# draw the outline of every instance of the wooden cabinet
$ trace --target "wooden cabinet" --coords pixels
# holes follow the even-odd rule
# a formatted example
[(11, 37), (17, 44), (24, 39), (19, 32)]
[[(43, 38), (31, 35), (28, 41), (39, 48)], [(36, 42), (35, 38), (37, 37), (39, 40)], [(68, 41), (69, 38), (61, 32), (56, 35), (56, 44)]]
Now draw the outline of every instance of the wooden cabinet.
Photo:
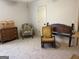
[(3, 44), (3, 42), (13, 40), (18, 38), (18, 34), (17, 27), (14, 27), (10, 28), (6, 28), (0, 29), (0, 40)]

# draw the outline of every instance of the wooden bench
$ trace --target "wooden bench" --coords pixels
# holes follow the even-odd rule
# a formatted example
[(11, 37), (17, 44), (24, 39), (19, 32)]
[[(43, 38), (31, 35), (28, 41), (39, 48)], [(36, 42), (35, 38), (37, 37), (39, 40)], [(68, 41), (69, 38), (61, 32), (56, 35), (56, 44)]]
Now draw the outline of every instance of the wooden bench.
[(73, 30), (74, 24), (73, 24), (70, 26), (63, 24), (53, 24), (51, 25), (53, 33), (53, 34), (57, 35), (61, 35), (64, 36), (69, 37), (69, 48), (71, 45), (71, 43), (73, 31), (74, 29)]

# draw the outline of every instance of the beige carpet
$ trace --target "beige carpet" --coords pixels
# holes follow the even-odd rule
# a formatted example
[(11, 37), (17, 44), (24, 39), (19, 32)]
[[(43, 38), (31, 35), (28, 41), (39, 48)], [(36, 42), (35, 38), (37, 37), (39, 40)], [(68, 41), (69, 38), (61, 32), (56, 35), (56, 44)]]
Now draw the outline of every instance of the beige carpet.
[(61, 45), (60, 43), (59, 48), (53, 49), (55, 48), (47, 48), (45, 49), (41, 48), (41, 44), (40, 37), (34, 37), (33, 39), (31, 38), (25, 38), (23, 41), (22, 39), (16, 40), (2, 44), (0, 44), (0, 56), (9, 56), (10, 59), (71, 59), (69, 58), (73, 55), (71, 54), (75, 54), (79, 55), (79, 49), (77, 47), (73, 48), (74, 47), (68, 48), (70, 47), (64, 48), (66, 47), (62, 48), (61, 49)]

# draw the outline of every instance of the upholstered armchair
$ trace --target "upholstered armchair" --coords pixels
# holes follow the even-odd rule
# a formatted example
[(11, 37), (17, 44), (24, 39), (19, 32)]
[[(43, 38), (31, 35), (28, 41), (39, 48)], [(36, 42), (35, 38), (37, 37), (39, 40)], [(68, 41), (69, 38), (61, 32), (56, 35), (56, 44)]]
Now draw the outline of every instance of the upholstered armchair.
[(41, 28), (43, 29), (42, 30), (41, 43), (41, 47), (44, 48), (44, 44), (47, 43), (49, 43), (53, 45), (51, 46), (55, 48), (56, 47), (55, 38), (55, 37), (52, 33), (51, 26), (45, 26)]
[(27, 23), (23, 23), (25, 24), (22, 24), (21, 33), (20, 31), (21, 35), (22, 38), (31, 36), (33, 39), (34, 31), (32, 25)]

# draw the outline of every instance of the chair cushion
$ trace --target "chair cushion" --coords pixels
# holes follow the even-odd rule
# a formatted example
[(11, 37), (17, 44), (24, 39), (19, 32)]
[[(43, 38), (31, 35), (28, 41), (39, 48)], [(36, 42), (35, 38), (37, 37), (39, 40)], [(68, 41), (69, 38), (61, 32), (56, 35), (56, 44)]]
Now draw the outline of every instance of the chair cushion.
[(46, 42), (50, 41), (54, 41), (54, 37), (50, 38), (46, 38), (44, 37), (43, 36), (42, 41), (46, 41)]
[(21, 34), (26, 35), (32, 35), (32, 32), (30, 31), (25, 31)]
[(31, 31), (31, 26), (29, 25), (24, 25), (24, 31)]

